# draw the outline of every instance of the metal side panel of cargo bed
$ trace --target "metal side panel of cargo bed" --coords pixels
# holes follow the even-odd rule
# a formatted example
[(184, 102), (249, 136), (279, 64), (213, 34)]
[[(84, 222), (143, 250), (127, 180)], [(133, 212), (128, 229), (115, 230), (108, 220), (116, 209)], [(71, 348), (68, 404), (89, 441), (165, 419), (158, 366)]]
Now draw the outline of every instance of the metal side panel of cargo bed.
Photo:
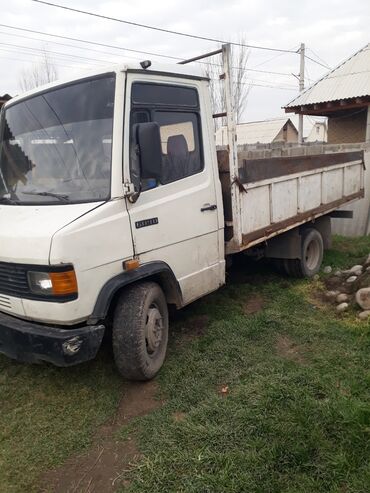
[(235, 208), (239, 208), (241, 234), (242, 242), (238, 244), (233, 241), (226, 241), (226, 253), (233, 253), (248, 248), (270, 238), (330, 212), (346, 203), (364, 197), (364, 160), (363, 151), (314, 155), (294, 157), (250, 160), (239, 159), (239, 176), (238, 185), (240, 192), (237, 203), (232, 203), (232, 199), (227, 192), (230, 182), (227, 166), (228, 161), (226, 151), (219, 152), (220, 173), (225, 205), (225, 220), (226, 230), (236, 227), (232, 220)]

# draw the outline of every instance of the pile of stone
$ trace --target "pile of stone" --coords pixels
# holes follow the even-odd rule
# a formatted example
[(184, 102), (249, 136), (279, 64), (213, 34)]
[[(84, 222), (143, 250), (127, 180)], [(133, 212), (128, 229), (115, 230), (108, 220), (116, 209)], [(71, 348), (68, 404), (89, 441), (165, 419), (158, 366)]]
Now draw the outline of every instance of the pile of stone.
[[(351, 269), (345, 270), (336, 270), (332, 275), (327, 277), (324, 281), (327, 289), (325, 293), (325, 299), (330, 302), (336, 305), (336, 309), (338, 313), (345, 312), (352, 304), (361, 308), (361, 312), (359, 312), (358, 317), (363, 320), (367, 319), (370, 315), (370, 254), (363, 264), (354, 265)], [(324, 268), (324, 274), (332, 274), (332, 268), (328, 266)]]

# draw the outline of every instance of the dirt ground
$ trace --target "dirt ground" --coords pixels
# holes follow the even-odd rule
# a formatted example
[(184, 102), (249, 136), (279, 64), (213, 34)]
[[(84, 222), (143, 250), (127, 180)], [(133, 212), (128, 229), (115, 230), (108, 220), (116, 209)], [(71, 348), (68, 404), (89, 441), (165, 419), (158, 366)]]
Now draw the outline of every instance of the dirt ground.
[(276, 350), (278, 354), (282, 357), (301, 364), (305, 364), (306, 360), (302, 352), (302, 348), (288, 337), (286, 336), (278, 336), (276, 343)]
[(92, 445), (85, 454), (72, 457), (61, 466), (46, 473), (42, 480), (41, 491), (45, 492), (62, 493), (112, 493), (119, 487), (125, 486), (125, 480), (122, 473), (129, 468), (131, 463), (140, 458), (134, 438), (130, 436), (125, 441), (115, 440), (115, 432), (135, 417), (146, 415), (163, 404), (157, 397), (157, 384), (153, 381), (144, 383), (125, 383), (122, 398), (116, 413), (110, 421), (101, 426), (97, 432)]
[(246, 315), (250, 315), (258, 312), (262, 310), (265, 304), (265, 301), (262, 296), (257, 294), (257, 295), (249, 297), (245, 303), (243, 307), (243, 310)]

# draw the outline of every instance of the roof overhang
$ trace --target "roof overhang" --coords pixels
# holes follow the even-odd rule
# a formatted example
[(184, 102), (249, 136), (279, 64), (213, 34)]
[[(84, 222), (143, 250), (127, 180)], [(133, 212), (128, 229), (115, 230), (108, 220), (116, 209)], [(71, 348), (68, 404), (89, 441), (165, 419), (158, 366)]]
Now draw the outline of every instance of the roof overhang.
[(293, 106), (285, 107), (285, 113), (293, 113), (305, 115), (330, 116), (330, 114), (340, 111), (344, 111), (349, 109), (364, 108), (370, 105), (370, 96), (363, 96), (365, 97), (360, 97), (331, 101), (317, 103), (304, 105), (300, 106)]

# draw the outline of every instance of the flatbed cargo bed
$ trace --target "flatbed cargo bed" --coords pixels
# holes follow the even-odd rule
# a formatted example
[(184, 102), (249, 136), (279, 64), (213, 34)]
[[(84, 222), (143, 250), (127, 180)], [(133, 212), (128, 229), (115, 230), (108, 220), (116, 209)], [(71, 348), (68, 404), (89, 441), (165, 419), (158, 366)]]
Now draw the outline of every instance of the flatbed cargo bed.
[[(224, 204), (225, 226), (226, 254), (234, 253), (256, 245), (284, 232), (329, 213), (347, 203), (364, 197), (364, 158), (363, 151), (335, 153), (293, 157), (258, 159), (251, 160), (243, 159), (242, 153), (238, 155), (238, 178), (231, 183), (230, 177), (228, 152), (222, 149), (218, 154), (219, 171), (221, 180)], [(231, 192), (233, 186), (237, 189), (238, 193)]]

